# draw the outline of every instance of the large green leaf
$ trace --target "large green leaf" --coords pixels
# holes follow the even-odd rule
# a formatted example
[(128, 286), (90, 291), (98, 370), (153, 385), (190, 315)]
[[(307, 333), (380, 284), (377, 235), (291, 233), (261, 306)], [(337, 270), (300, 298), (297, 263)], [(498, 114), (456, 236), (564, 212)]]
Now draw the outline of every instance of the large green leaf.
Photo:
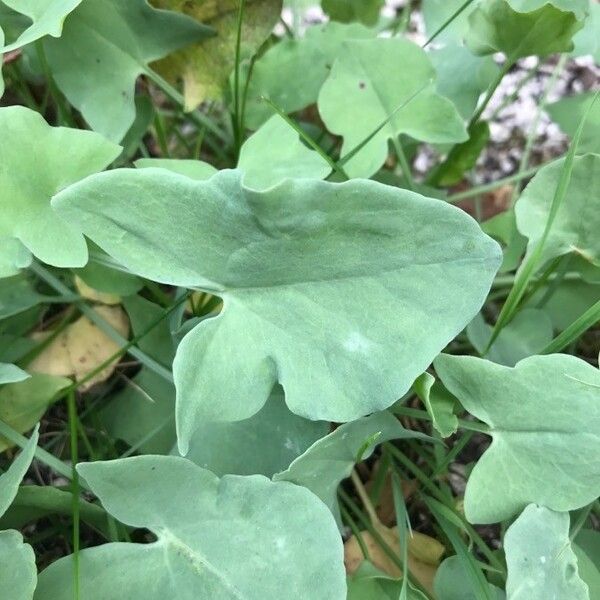
[[(12, 600), (31, 600), (37, 582), (37, 572), (33, 549), (27, 544), (23, 543), (23, 537), (19, 532), (12, 530), (0, 531), (0, 579), (3, 597)], [(0, 517), (4, 514), (14, 499), (18, 491), (21, 481), (29, 468), (34, 455), (38, 439), (38, 433), (36, 429), (22, 451), (4, 474), (0, 475)]]
[[(236, 49), (238, 34), (238, 0), (159, 0), (151, 0), (156, 7), (180, 11), (213, 28), (216, 33), (215, 37), (202, 41), (167, 58), (158, 64), (158, 69), (170, 78), (182, 78), (184, 83), (184, 92), (186, 109), (191, 110), (205, 100), (220, 100), (228, 84), (228, 79), (235, 67)], [(245, 0), (240, 41), (240, 58), (243, 60), (251, 58), (270, 34), (279, 20), (282, 7), (282, 0)]]
[(359, 21), (369, 26), (375, 25), (378, 22), (381, 9), (385, 5), (385, 0), (322, 0), (322, 7), (324, 11), (332, 20), (346, 23), (354, 21)]
[(0, 54), (17, 49), (48, 35), (55, 37), (60, 37), (65, 19), (72, 11), (78, 7), (82, 0), (1, 0), (5, 5), (31, 19), (32, 23), (14, 42), (2, 47), (0, 44)]
[[(29, 378), (22, 381), (0, 386), (0, 419), (19, 432), (24, 432), (30, 429), (38, 422), (45, 412), (56, 394), (71, 383), (70, 379), (48, 375), (34, 374)], [(0, 453), (14, 444), (0, 435)]]
[(507, 530), (504, 541), (508, 573), (506, 588), (508, 600), (546, 600), (550, 598), (574, 600), (589, 600), (588, 586), (580, 579), (578, 572), (577, 559), (569, 538), (569, 514), (565, 512), (555, 512), (545, 507), (532, 504), (525, 508), (523, 512)]
[[(600, 237), (597, 233), (600, 229), (600, 154), (588, 154), (574, 159), (573, 169), (566, 195), (566, 199), (553, 217), (553, 223), (543, 249), (541, 262), (572, 252), (577, 254), (595, 265), (600, 265)], [(565, 160), (561, 158), (540, 170), (524, 190), (516, 205), (517, 224), (519, 231), (529, 239), (528, 253), (532, 252), (542, 238), (545, 226), (551, 216), (551, 208)]]
[(420, 141), (435, 143), (452, 143), (466, 140), (468, 136), (461, 118), (453, 104), (437, 92), (434, 81), (435, 70), (428, 56), (418, 45), (402, 38), (378, 39), (372, 40), (357, 40), (345, 42), (328, 78), (321, 90), (318, 103), (320, 115), (330, 132), (344, 137), (342, 155), (348, 154), (388, 118), (388, 123), (345, 166), (347, 173), (355, 177), (370, 177), (383, 165), (388, 154), (388, 140), (404, 133)]
[(559, 512), (583, 507), (600, 494), (600, 473), (597, 468), (597, 457), (600, 450), (600, 371), (584, 361), (572, 356), (558, 354), (525, 358), (512, 369), (475, 357), (442, 355), (435, 360), (435, 368), (444, 383), (469, 412), (489, 425), (492, 444), (475, 466), (467, 483), (464, 506), (467, 518), (473, 523), (490, 523), (507, 519), (531, 503), (539, 503)]
[[(43, 261), (56, 266), (67, 267), (83, 266), (87, 261), (87, 248), (83, 235), (50, 208), (50, 197), (72, 183), (106, 167), (120, 153), (120, 148), (92, 132), (49, 126), (40, 114), (20, 106), (0, 107), (0, 136), (2, 140), (0, 147), (0, 220), (0, 264), (15, 267), (6, 271), (0, 267), (0, 275), (14, 274), (16, 268), (27, 265), (27, 250)], [(14, 242), (5, 244), (7, 238), (14, 238)]]
[[(565, 97), (553, 103), (547, 105), (545, 109), (551, 117), (569, 137), (573, 138), (582, 119), (586, 113), (590, 103), (594, 100), (595, 92), (585, 92), (580, 94)], [(577, 153), (582, 154), (589, 153), (600, 153), (600, 102), (595, 102), (587, 117), (583, 131), (577, 147)], [(600, 35), (600, 18), (598, 30)]]
[(369, 181), (356, 181), (340, 184), (292, 179), (261, 194), (243, 187), (239, 171), (222, 171), (204, 183), (161, 170), (114, 170), (91, 178), (54, 198), (55, 208), (131, 271), (160, 282), (205, 289), (225, 298), (220, 316), (203, 321), (186, 336), (179, 347), (173, 368), (178, 394), (177, 420), (180, 448), (184, 453), (193, 430), (204, 420), (242, 420), (259, 411), (277, 380), (285, 388), (287, 405), (296, 414), (314, 420), (347, 421), (387, 407), (400, 397), (445, 345), (470, 321), (484, 300), (500, 261), (499, 247), (465, 213), (447, 203)]
[[(327, 78), (335, 59), (341, 51), (344, 40), (370, 38), (374, 37), (374, 32), (358, 24), (344, 25), (334, 22), (310, 27), (303, 38), (285, 38), (270, 49), (256, 61), (248, 87), (245, 120), (247, 126), (255, 130), (273, 114), (272, 108), (261, 98), (266, 97), (287, 113), (298, 111), (316, 102), (321, 87)], [(302, 73), (301, 77), (281, 77), (282, 73)]]
[(349, 476), (356, 463), (370, 456), (378, 444), (395, 439), (419, 438), (426, 439), (422, 434), (404, 429), (396, 417), (388, 412), (380, 412), (343, 425), (327, 436), (316, 442), (291, 464), (288, 469), (274, 476), (275, 481), (285, 480), (308, 488), (322, 500), (332, 511), (339, 523), (341, 523), (337, 498), (337, 488), (341, 481)]
[[(220, 479), (183, 458), (145, 456), (115, 461), (80, 464), (78, 470), (109, 512), (120, 521), (135, 527), (147, 527), (158, 537), (152, 544), (112, 543), (79, 552), (81, 597), (90, 600), (125, 598), (129, 600), (162, 600), (173, 598), (217, 598), (225, 600), (276, 600), (283, 599), (344, 600), (346, 591), (341, 540), (331, 514), (316, 497), (307, 490), (289, 483), (274, 483), (261, 476), (226, 476)], [(41, 600), (70, 600), (73, 596), (71, 571), (73, 558), (67, 557), (56, 562), (41, 574), (36, 596)]]
[(485, 55), (503, 52), (511, 63), (522, 57), (533, 55), (544, 57), (557, 52), (567, 52), (573, 49), (572, 37), (582, 26), (575, 13), (568, 10), (562, 10), (548, 3), (532, 11), (514, 9), (507, 0), (483, 0), (469, 18), (469, 29), (466, 40), (468, 47), (477, 54)]
[(149, 63), (210, 34), (210, 29), (183, 15), (154, 9), (144, 0), (85, 0), (77, 10), (66, 19), (62, 36), (57, 39), (45, 38), (44, 44), (47, 57), (54, 79), (71, 104), (79, 109), (91, 128), (114, 141), (120, 141), (135, 120), (134, 92), (137, 77), (147, 71)]
[(280, 115), (274, 115), (253, 135), (243, 144), (239, 157), (238, 168), (245, 173), (243, 181), (244, 185), (259, 190), (271, 187), (287, 178), (304, 179), (323, 179), (329, 175), (331, 168), (325, 159), (302, 143), (299, 138), (297, 133)]

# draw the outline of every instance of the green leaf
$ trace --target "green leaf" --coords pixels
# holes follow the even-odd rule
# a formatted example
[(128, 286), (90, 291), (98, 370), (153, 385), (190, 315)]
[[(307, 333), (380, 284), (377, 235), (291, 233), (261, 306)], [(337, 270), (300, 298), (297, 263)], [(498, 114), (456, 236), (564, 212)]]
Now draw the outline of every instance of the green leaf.
[(138, 278), (127, 273), (111, 268), (93, 260), (90, 260), (85, 267), (74, 271), (87, 285), (100, 292), (107, 294), (114, 294), (120, 296), (128, 296), (136, 293), (143, 285), (142, 281)]
[(458, 420), (454, 412), (457, 403), (456, 400), (440, 382), (435, 380), (433, 376), (426, 372), (415, 380), (413, 387), (420, 400), (425, 406), (432, 419), (432, 423), (434, 427), (440, 434), (444, 438), (453, 435), (458, 430)]
[(369, 181), (357, 181), (340, 184), (292, 179), (261, 194), (241, 186), (239, 171), (223, 171), (203, 183), (161, 170), (115, 170), (86, 180), (55, 197), (55, 208), (131, 271), (159, 282), (204, 289), (224, 298), (224, 308), (218, 317), (203, 321), (186, 336), (179, 347), (173, 368), (178, 394), (177, 420), (180, 450), (185, 453), (190, 436), (201, 421), (243, 420), (261, 410), (275, 382), (282, 383), (290, 411), (311, 420), (346, 421), (388, 407), (406, 391), (444, 346), (472, 319), (484, 300), (500, 260), (499, 248), (465, 213), (447, 203)]
[(484, 121), (476, 121), (469, 129), (469, 139), (461, 144), (454, 145), (443, 163), (433, 170), (428, 178), (428, 183), (434, 185), (446, 187), (454, 185), (462, 181), (466, 172), (470, 171), (475, 165), (485, 147), (486, 147), (490, 137), (490, 131), (488, 123)]
[(512, 369), (476, 357), (442, 355), (435, 360), (436, 371), (446, 386), (471, 414), (489, 425), (492, 444), (475, 466), (466, 487), (464, 505), (466, 518), (473, 523), (492, 523), (507, 519), (531, 503), (538, 503), (559, 512), (582, 507), (598, 497), (600, 490), (600, 475), (596, 466), (596, 458), (600, 449), (600, 372), (588, 363), (572, 356), (558, 354), (525, 358)]
[[(468, 576), (467, 567), (458, 555), (447, 557), (441, 564), (436, 571), (434, 582), (434, 589), (436, 600), (480, 600), (472, 586), (469, 582)], [(490, 589), (491, 597), (502, 600), (506, 597), (503, 591), (496, 587), (490, 584)]]
[(44, 39), (44, 46), (47, 58), (54, 80), (71, 104), (79, 110), (92, 129), (117, 142), (123, 138), (135, 119), (135, 83), (138, 76), (148, 71), (148, 63), (161, 58), (176, 50), (208, 35), (211, 30), (183, 15), (154, 9), (144, 0), (86, 0), (66, 21), (61, 39)]
[[(437, 93), (435, 87), (435, 71), (428, 56), (418, 45), (401, 38), (346, 41), (321, 91), (318, 103), (320, 115), (330, 132), (343, 137), (342, 156), (349, 153), (388, 118), (390, 122), (354, 157), (343, 166), (351, 177), (368, 177), (378, 171), (388, 156), (388, 140), (404, 133), (420, 141), (435, 143), (451, 143), (465, 141), (468, 136), (461, 118), (451, 102)], [(392, 113), (406, 102), (391, 119)], [(405, 66), (401, 69), (397, 68), (398, 63)]]
[[(402, 579), (395, 579), (378, 569), (371, 563), (365, 560), (354, 574), (348, 577), (348, 593), (347, 600), (399, 600), (402, 586)], [(427, 600), (427, 597), (422, 593), (414, 588), (409, 584), (405, 598), (407, 600)]]
[(573, 49), (572, 38), (577, 31), (582, 28), (582, 24), (571, 10), (560, 10), (548, 2), (536, 10), (529, 11), (514, 9), (507, 0), (483, 0), (469, 18), (469, 29), (466, 39), (467, 46), (476, 54), (485, 55), (503, 52), (511, 64), (520, 58), (533, 55), (544, 57), (557, 52), (567, 52)]
[(476, 56), (465, 47), (455, 43), (427, 53), (436, 69), (436, 86), (439, 93), (452, 101), (463, 118), (469, 119), (475, 111), (481, 94), (487, 90), (497, 76), (499, 69), (492, 57), (484, 57)]
[(575, 45), (572, 55), (577, 56), (584, 56), (591, 55), (594, 59), (596, 63), (600, 63), (600, 37), (597, 32), (600, 30), (600, 5), (596, 2), (590, 2), (589, 10), (589, 14), (582, 29), (576, 34), (573, 40)]
[(5, 319), (12, 316), (26, 311), (38, 305), (47, 298), (43, 295), (38, 293), (35, 289), (29, 277), (25, 273), (4, 279), (0, 278), (0, 319)]
[[(56, 393), (70, 385), (71, 380), (66, 378), (35, 374), (21, 382), (9, 384), (0, 387), (0, 419), (20, 433), (24, 432), (32, 428), (40, 419), (48, 408)], [(14, 445), (5, 438), (0, 436), (0, 453)]]
[[(425, 28), (428, 36), (432, 35), (442, 27), (462, 6), (466, 0), (423, 0), (422, 5), (423, 16), (425, 23)], [(461, 43), (468, 29), (468, 20), (469, 16), (473, 11), (477, 3), (473, 1), (473, 4), (466, 9), (443, 30), (436, 39), (436, 42), (449, 43)]]
[(356, 462), (368, 458), (378, 444), (395, 439), (428, 438), (422, 434), (404, 429), (396, 417), (388, 412), (380, 412), (340, 426), (333, 432), (315, 443), (291, 464), (288, 469), (273, 476), (275, 481), (285, 480), (308, 488), (328, 506), (335, 516), (337, 521), (341, 523), (337, 498), (337, 488), (341, 481), (350, 476)]
[(25, 266), (25, 248), (41, 260), (54, 266), (67, 267), (83, 266), (87, 261), (87, 248), (83, 235), (75, 228), (60, 217), (50, 206), (50, 197), (74, 182), (106, 167), (120, 152), (120, 148), (92, 132), (49, 126), (39, 114), (20, 106), (0, 107), (0, 136), (3, 142), (0, 148), (0, 162), (3, 166), (0, 176), (0, 239), (9, 237), (16, 239), (13, 244), (0, 246), (0, 263)]
[(65, 19), (68, 15), (80, 5), (82, 0), (1, 0), (5, 5), (31, 19), (32, 23), (14, 42), (4, 47), (0, 46), (0, 54), (15, 50), (46, 36), (60, 37)]
[(582, 529), (576, 537), (572, 546), (577, 558), (579, 575), (589, 588), (589, 600), (600, 600), (600, 532), (589, 529)]
[(576, 556), (569, 538), (569, 514), (565, 512), (555, 512), (543, 506), (530, 504), (507, 530), (504, 541), (508, 573), (506, 588), (508, 599), (513, 600), (547, 600), (551, 598), (563, 598), (571, 600), (589, 600), (588, 588), (579, 576)]
[(0, 384), (13, 383), (19, 382), (25, 380), (30, 376), (27, 373), (16, 366), (12, 364), (0, 363)]
[(134, 161), (135, 168), (157, 168), (166, 169), (174, 173), (177, 173), (196, 180), (201, 181), (209, 179), (217, 172), (217, 169), (208, 163), (199, 160), (187, 159), (165, 159), (144, 158)]
[(538, 9), (546, 5), (551, 5), (563, 11), (569, 11), (574, 13), (578, 20), (584, 20), (590, 9), (590, 5), (589, 0), (508, 0), (509, 3), (514, 10), (521, 12), (530, 12)]
[[(19, 532), (12, 530), (0, 531), (0, 580), (2, 584), (2, 594), (11, 600), (31, 600), (37, 579), (37, 572), (34, 553), (32, 547), (23, 543), (23, 537)], [(21, 481), (28, 470), (33, 459), (39, 436), (37, 427), (23, 450), (4, 474), (0, 475), (0, 517), (4, 514), (11, 504), (17, 494)]]
[[(323, 25), (317, 25), (308, 28), (304, 37), (294, 39), (287, 37), (272, 47), (256, 61), (248, 87), (245, 120), (247, 126), (252, 129), (256, 129), (272, 115), (273, 111), (262, 97), (266, 97), (287, 113), (296, 112), (316, 102), (321, 88), (328, 76), (335, 59), (341, 51), (344, 40), (353, 39), (372, 38), (376, 33), (358, 24), (344, 25), (333, 22)], [(301, 73), (303, 77), (281, 77), (282, 73)]]
[(309, 421), (291, 413), (285, 404), (283, 390), (276, 386), (263, 408), (255, 415), (247, 420), (230, 423), (202, 422), (192, 437), (187, 458), (220, 476), (226, 474), (248, 475), (261, 474), (269, 477), (288, 468), (290, 464), (307, 450), (310, 446), (329, 432), (329, 424), (322, 421)]
[(330, 174), (331, 168), (325, 160), (316, 152), (310, 149), (301, 142), (297, 133), (280, 115), (274, 115), (253, 135), (243, 144), (237, 168), (245, 173), (243, 180), (244, 185), (254, 189), (261, 190), (274, 186), (287, 178), (304, 179), (323, 179)]
[(325, 13), (334, 21), (339, 21), (345, 23), (355, 21), (359, 21), (368, 26), (376, 25), (379, 19), (380, 12), (385, 3), (385, 0), (322, 0), (322, 7)]
[[(215, 37), (202, 41), (167, 58), (156, 66), (169, 79), (182, 79), (184, 83), (185, 110), (191, 110), (206, 100), (220, 100), (227, 87), (229, 78), (235, 66), (238, 32), (238, 0), (196, 0), (192, 2), (185, 0), (152, 0), (153, 4), (158, 7), (182, 12), (197, 20), (210, 26), (216, 33)], [(282, 10), (282, 0), (245, 0), (242, 24), (240, 56), (242, 60), (251, 58), (270, 34), (278, 21)]]
[[(540, 264), (559, 256), (573, 252), (595, 265), (600, 265), (600, 238), (597, 234), (600, 226), (600, 154), (588, 154), (574, 159), (573, 168), (566, 194), (566, 201), (562, 202), (554, 218), (552, 226), (544, 245)], [(523, 192), (515, 207), (518, 230), (529, 239), (528, 253), (532, 253), (543, 236), (545, 227), (550, 218), (554, 194), (559, 182), (564, 163), (564, 158), (550, 164), (539, 171)]]
[[(274, 483), (261, 476), (226, 476), (220, 479), (183, 458), (144, 456), (115, 461), (80, 464), (78, 470), (109, 512), (118, 520), (134, 527), (147, 527), (158, 537), (152, 544), (113, 543), (79, 552), (81, 597), (87, 600), (118, 597), (130, 600), (163, 600), (167, 598), (277, 599), (284, 598), (310, 598), (316, 600), (344, 600), (346, 591), (342, 545), (335, 523), (328, 511), (309, 491), (288, 483)], [(65, 557), (42, 572), (35, 599), (71, 600), (73, 596), (71, 571), (73, 558)]]
[[(486, 355), (487, 359), (499, 364), (511, 367), (524, 358), (540, 353), (550, 342), (553, 337), (553, 328), (550, 316), (544, 311), (530, 308), (521, 310), (515, 317), (502, 331)], [(492, 327), (487, 325), (481, 313), (467, 326), (467, 335), (469, 340), (480, 354), (484, 352), (492, 333)]]
[[(587, 92), (576, 95), (565, 97), (545, 107), (552, 120), (558, 124), (563, 132), (567, 134), (570, 138), (574, 137), (579, 125), (595, 95), (595, 92)], [(577, 154), (594, 153), (600, 153), (600, 102), (596, 101), (587, 117), (585, 125), (577, 150)], [(600, 33), (600, 20), (598, 30)]]

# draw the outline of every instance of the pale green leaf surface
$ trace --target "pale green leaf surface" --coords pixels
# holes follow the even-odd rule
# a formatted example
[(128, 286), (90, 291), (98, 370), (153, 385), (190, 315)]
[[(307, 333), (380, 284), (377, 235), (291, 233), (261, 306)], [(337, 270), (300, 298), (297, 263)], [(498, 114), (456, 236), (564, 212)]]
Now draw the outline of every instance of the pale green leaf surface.
[(32, 600), (37, 580), (37, 572), (34, 552), (31, 546), (23, 542), (23, 536), (15, 530), (0, 531), (0, 579), (3, 597), (12, 600)]
[(578, 32), (573, 39), (575, 48), (572, 53), (575, 56), (584, 56), (591, 55), (594, 59), (596, 63), (600, 63), (600, 4), (592, 1), (589, 7), (590, 12), (588, 17), (584, 23), (583, 29)]
[[(553, 335), (552, 321), (547, 312), (537, 309), (530, 308), (521, 310), (509, 324), (503, 329), (485, 357), (493, 362), (510, 367), (515, 366), (520, 360), (538, 353), (552, 341)], [(467, 335), (469, 340), (480, 354), (485, 350), (492, 333), (492, 327), (486, 323), (480, 312), (467, 327)]]
[[(545, 107), (552, 120), (557, 123), (564, 133), (573, 138), (579, 125), (595, 95), (595, 92), (586, 92), (579, 94), (565, 97)], [(593, 153), (600, 153), (600, 102), (596, 101), (588, 114), (581, 138), (577, 147), (578, 154)], [(600, 19), (597, 32), (600, 39)]]
[[(425, 24), (425, 28), (428, 36), (432, 36), (441, 27), (458, 11), (465, 2), (465, 0), (423, 0), (422, 5), (422, 11)], [(468, 29), (468, 22), (469, 16), (473, 11), (477, 3), (476, 1), (469, 7), (468, 7), (445, 28), (436, 38), (436, 42), (453, 43), (461, 42)]]
[[(374, 37), (375, 33), (359, 24), (344, 25), (333, 22), (322, 25), (316, 25), (308, 28), (304, 37), (294, 39), (286, 37), (271, 48), (256, 61), (248, 88), (245, 116), (246, 126), (255, 130), (273, 114), (272, 108), (261, 99), (266, 96), (277, 106), (287, 113), (296, 112), (316, 102), (321, 88), (328, 76), (332, 66), (342, 47), (344, 40), (370, 38)], [(296, 77), (282, 77), (280, 73), (294, 73), (303, 75)]]
[[(106, 167), (120, 153), (120, 148), (92, 132), (49, 126), (41, 115), (22, 106), (0, 107), (0, 165), (0, 239), (15, 238), (39, 259), (54, 266), (67, 267), (83, 266), (87, 261), (87, 249), (84, 237), (79, 230), (61, 218), (50, 206), (50, 197), (74, 182)], [(0, 264), (23, 265), (23, 251), (19, 245), (3, 244), (0, 248)]]
[(141, 158), (134, 162), (135, 168), (160, 168), (189, 177), (194, 180), (203, 181), (209, 179), (217, 172), (217, 169), (208, 163), (199, 160), (189, 159), (168, 159), (146, 158)]
[[(387, 119), (388, 123), (359, 152), (343, 166), (351, 177), (368, 177), (377, 172), (384, 163), (388, 154), (388, 140), (404, 133), (418, 140), (433, 143), (451, 143), (465, 141), (468, 136), (463, 122), (452, 102), (438, 93), (435, 88), (435, 70), (428, 56), (418, 45), (402, 38), (345, 41), (328, 79), (321, 89), (318, 102), (320, 114), (329, 131), (344, 138), (342, 157), (354, 149)], [(403, 64), (402, 70), (396, 67)]]
[[(24, 432), (32, 428), (41, 418), (52, 401), (55, 394), (69, 385), (72, 381), (66, 378), (35, 374), (21, 382), (8, 384), (0, 387), (0, 419), (20, 433)], [(0, 436), (0, 452), (12, 447), (13, 443)]]
[(413, 387), (420, 400), (425, 406), (427, 411), (432, 419), (432, 423), (434, 427), (443, 438), (448, 437), (456, 433), (458, 426), (458, 420), (454, 412), (455, 407), (457, 403), (455, 398), (445, 388), (445, 387), (430, 374), (425, 372), (415, 380)]
[[(109, 513), (125, 524), (152, 529), (159, 540), (151, 544), (113, 543), (81, 551), (79, 555), (80, 565), (81, 597), (90, 600), (110, 599), (149, 600), (211, 598), (239, 600), (301, 599), (344, 600), (346, 592), (342, 543), (333, 519), (321, 502), (306, 489), (287, 483), (274, 483), (261, 476), (226, 476), (220, 480), (216, 476), (185, 459), (176, 457), (145, 456), (106, 462), (79, 464), (78, 469)], [(71, 556), (56, 562), (42, 573), (35, 597), (41, 600), (72, 600)]]
[(436, 371), (446, 386), (460, 401), (468, 412), (489, 425), (492, 444), (474, 467), (466, 487), (464, 505), (466, 518), (473, 523), (493, 523), (509, 518), (531, 503), (537, 503), (558, 511), (574, 510), (587, 504), (600, 495), (600, 473), (597, 468), (597, 457), (600, 452), (600, 370), (573, 356), (558, 354), (525, 358), (512, 369), (475, 357), (442, 355), (434, 362)]
[(327, 505), (335, 516), (337, 521), (341, 523), (337, 498), (337, 489), (342, 480), (350, 475), (356, 462), (368, 458), (378, 444), (394, 439), (429, 438), (420, 433), (404, 429), (396, 417), (388, 412), (380, 412), (340, 426), (333, 432), (313, 444), (284, 471), (275, 475), (274, 480), (278, 481), (285, 480), (308, 488)]
[(269, 477), (288, 468), (291, 463), (314, 443), (329, 433), (329, 424), (322, 421), (309, 421), (291, 413), (285, 404), (283, 392), (280, 387), (276, 386), (262, 409), (249, 419), (232, 423), (202, 422), (191, 438), (190, 450), (186, 457), (202, 467), (210, 470), (219, 476), (226, 474), (246, 475), (261, 474)]
[(569, 514), (565, 512), (555, 512), (545, 507), (532, 504), (525, 508), (523, 512), (508, 529), (505, 536), (504, 543), (508, 572), (506, 588), (508, 600), (547, 600), (551, 598), (570, 600), (589, 600), (588, 588), (579, 576), (576, 556), (569, 538)]
[(208, 35), (210, 30), (186, 16), (152, 8), (145, 0), (85, 0), (78, 9), (66, 20), (62, 36), (57, 39), (45, 38), (44, 44), (48, 62), (56, 83), (72, 105), (80, 111), (92, 129), (117, 142), (121, 140), (135, 119), (135, 84), (137, 77), (147, 70), (149, 62), (159, 59), (176, 50)]
[(27, 267), (31, 264), (33, 258), (31, 252), (24, 246), (22, 242), (15, 238), (3, 235), (0, 239), (0, 279), (15, 276), (23, 269)]
[(259, 190), (266, 189), (275, 185), (287, 178), (304, 179), (323, 179), (328, 176), (331, 171), (331, 167), (319, 154), (302, 143), (296, 131), (279, 115), (274, 115), (242, 145), (237, 168), (244, 172), (243, 184), (248, 187)]
[(499, 68), (491, 57), (483, 57), (475, 55), (462, 45), (454, 43), (432, 51), (428, 54), (437, 73), (436, 82), (437, 91), (452, 101), (463, 118), (468, 119), (473, 115), (481, 94), (487, 90), (496, 76)]
[(197, 424), (204, 420), (244, 420), (259, 411), (277, 380), (283, 385), (289, 410), (311, 420), (346, 421), (389, 407), (429, 365), (442, 348), (472, 319), (484, 300), (500, 260), (499, 248), (465, 213), (447, 203), (369, 181), (355, 181), (341, 184), (291, 179), (263, 194), (241, 187), (239, 171), (222, 171), (206, 182), (198, 182), (161, 170), (115, 170), (92, 178), (55, 197), (54, 204), (59, 213), (77, 225), (115, 259), (137, 274), (160, 282), (205, 289), (224, 297), (224, 308), (218, 317), (205, 320), (183, 338), (173, 366), (178, 395), (178, 439), (183, 453)]
[[(544, 246), (541, 262), (573, 252), (595, 265), (600, 265), (600, 180), (600, 154), (588, 154), (574, 159), (572, 174), (566, 194), (565, 201), (561, 203)], [(540, 170), (522, 193), (515, 207), (518, 230), (529, 239), (528, 252), (530, 254), (542, 238), (544, 229), (550, 215), (552, 202), (563, 169), (564, 159), (560, 159)]]
[(5, 5), (31, 19), (32, 23), (14, 42), (4, 47), (0, 46), (0, 53), (5, 53), (22, 47), (48, 35), (60, 38), (65, 18), (80, 5), (82, 0), (1, 0)]
[(14, 383), (25, 380), (30, 376), (27, 373), (15, 365), (12, 364), (0, 363), (0, 384)]
[(467, 46), (476, 54), (481, 55), (493, 54), (497, 52), (503, 52), (511, 63), (522, 57), (533, 55), (544, 57), (557, 52), (567, 52), (573, 49), (572, 38), (582, 25), (573, 12), (561, 10), (550, 3), (530, 12), (521, 12), (514, 10), (506, 0), (483, 0), (469, 18), (469, 29), (466, 39)]
[[(436, 572), (434, 580), (434, 589), (436, 600), (479, 600), (477, 592), (473, 590), (468, 578), (468, 574), (459, 556), (454, 555), (447, 558), (441, 563)], [(504, 591), (490, 584), (492, 597), (498, 600), (504, 600), (506, 597)]]
[(332, 20), (346, 23), (354, 21), (358, 21), (368, 26), (372, 26), (378, 23), (381, 8), (385, 5), (385, 0), (322, 0), (322, 7), (324, 11)]

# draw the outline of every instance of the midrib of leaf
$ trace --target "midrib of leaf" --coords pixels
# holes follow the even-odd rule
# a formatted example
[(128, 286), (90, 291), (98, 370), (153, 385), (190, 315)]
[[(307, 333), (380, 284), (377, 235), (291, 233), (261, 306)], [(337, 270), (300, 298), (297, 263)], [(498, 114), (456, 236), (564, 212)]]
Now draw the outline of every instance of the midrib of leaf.
[[(169, 547), (179, 551), (186, 558), (193, 569), (198, 575), (202, 575), (206, 570), (217, 579), (224, 589), (231, 593), (233, 597), (239, 600), (249, 600), (249, 597), (245, 595), (236, 587), (231, 582), (228, 577), (203, 554), (188, 545), (168, 528), (157, 528), (156, 532), (159, 536), (162, 543), (166, 545), (168, 551)], [(175, 582), (177, 578), (172, 578)]]

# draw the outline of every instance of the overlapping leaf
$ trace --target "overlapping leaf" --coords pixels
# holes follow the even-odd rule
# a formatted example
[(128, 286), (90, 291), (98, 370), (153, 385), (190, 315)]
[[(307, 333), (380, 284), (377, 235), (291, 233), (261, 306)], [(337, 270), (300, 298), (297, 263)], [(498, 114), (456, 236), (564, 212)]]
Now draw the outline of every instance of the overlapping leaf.
[(465, 496), (465, 515), (473, 523), (491, 523), (509, 518), (530, 503), (537, 503), (557, 511), (573, 510), (589, 503), (600, 495), (600, 473), (597, 468), (597, 457), (600, 450), (600, 371), (584, 361), (569, 355), (532, 356), (521, 361), (513, 369), (474, 357), (441, 355), (434, 363), (437, 372), (446, 386), (460, 401), (469, 412), (489, 425), (492, 444), (475, 466), (468, 481)]
[(400, 397), (443, 347), (465, 326), (482, 304), (500, 260), (499, 247), (463, 212), (443, 202), (372, 182), (358, 181), (340, 184), (294, 179), (260, 194), (242, 186), (240, 173), (226, 170), (200, 183), (162, 170), (116, 170), (94, 177), (56, 197), (55, 208), (130, 270), (156, 281), (204, 289), (224, 297), (224, 309), (218, 317), (204, 321), (188, 334), (179, 347), (174, 366), (178, 394), (177, 419), (180, 448), (184, 452), (197, 423), (206, 420), (242, 420), (259, 411), (277, 380), (285, 387), (287, 405), (298, 415), (315, 420), (346, 421), (387, 407)]
[[(226, 476), (220, 479), (183, 458), (147, 456), (108, 462), (98, 462), (79, 465), (78, 469), (108, 511), (119, 520), (134, 527), (148, 527), (157, 535), (157, 541), (149, 544), (113, 543), (80, 551), (81, 598), (126, 598), (130, 600), (163, 600), (167, 598), (217, 598), (236, 600), (277, 600), (281, 598), (325, 600), (344, 600), (346, 593), (341, 540), (333, 519), (321, 502), (307, 490), (285, 482), (274, 483), (261, 476), (242, 477)], [(71, 571), (73, 558), (67, 557), (56, 562), (41, 574), (35, 597), (41, 600), (71, 600), (73, 595)]]
[(523, 512), (507, 530), (504, 542), (508, 572), (506, 591), (509, 600), (546, 600), (550, 598), (577, 600), (590, 600), (588, 588), (579, 576), (576, 556), (569, 537), (569, 514), (556, 512), (544, 507), (531, 504), (525, 508)]
[(115, 141), (120, 141), (134, 121), (135, 115), (134, 91), (137, 77), (147, 71), (149, 62), (157, 60), (184, 46), (210, 35), (211, 30), (183, 15), (154, 9), (144, 0), (86, 0), (66, 21), (60, 39), (45, 38), (44, 45), (48, 61), (54, 79), (71, 104), (80, 111), (92, 129)]
[[(177, 53), (158, 64), (158, 69), (170, 78), (182, 78), (184, 83), (185, 106), (190, 111), (206, 99), (221, 99), (235, 65), (238, 30), (238, 0), (196, 0), (192, 2), (185, 0), (152, 0), (153, 4), (158, 7), (182, 12), (211, 27), (216, 33), (215, 37), (201, 42)], [(250, 58), (270, 34), (281, 16), (282, 0), (246, 0), (244, 7), (240, 42), (241, 46), (240, 51), (242, 60)]]
[(451, 143), (465, 141), (468, 136), (463, 122), (453, 104), (437, 92), (435, 86), (435, 70), (425, 52), (415, 44), (402, 38), (380, 39), (345, 42), (328, 78), (321, 90), (318, 103), (320, 115), (330, 132), (344, 137), (342, 156), (350, 152), (389, 118), (388, 123), (344, 166), (347, 173), (354, 177), (369, 177), (379, 170), (388, 155), (388, 140), (403, 133), (421, 141), (436, 143)]
[[(544, 245), (541, 260), (545, 261), (569, 253), (575, 253), (595, 265), (600, 265), (600, 237), (597, 233), (600, 229), (600, 154), (588, 154), (574, 159), (573, 168), (565, 200), (561, 204), (553, 218), (552, 226)], [(519, 231), (529, 239), (528, 252), (532, 252), (542, 238), (544, 230), (552, 212), (551, 208), (565, 160), (561, 159), (540, 170), (523, 192), (516, 205), (517, 224)]]
[(0, 148), (0, 237), (0, 264), (6, 265), (6, 271), (0, 267), (0, 275), (9, 275), (29, 262), (26, 258), (29, 252), (41, 260), (54, 266), (69, 267), (83, 266), (87, 261), (87, 247), (83, 236), (78, 230), (50, 209), (50, 197), (70, 184), (106, 167), (119, 153), (120, 148), (92, 132), (49, 126), (40, 115), (24, 107), (14, 106), (0, 108), (0, 134), (2, 141)]

